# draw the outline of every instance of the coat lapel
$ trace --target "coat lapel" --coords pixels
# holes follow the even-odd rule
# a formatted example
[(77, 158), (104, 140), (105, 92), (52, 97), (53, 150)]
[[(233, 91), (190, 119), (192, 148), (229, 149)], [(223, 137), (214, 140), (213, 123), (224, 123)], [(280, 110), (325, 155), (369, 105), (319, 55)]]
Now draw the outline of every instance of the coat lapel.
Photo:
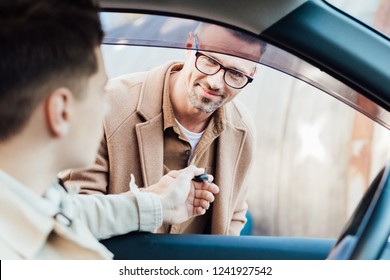
[(161, 132), (162, 128), (162, 119), (160, 114), (159, 116), (150, 121), (145, 123), (141, 123), (136, 125), (136, 131), (138, 142), (139, 147), (141, 168), (142, 172), (142, 176), (144, 179), (144, 186), (148, 186), (157, 182), (163, 175), (163, 135)]
[(146, 77), (144, 83), (137, 108), (137, 112), (144, 121), (136, 125), (136, 132), (139, 148), (139, 155), (141, 166), (143, 181), (144, 186), (148, 186), (157, 182), (163, 175), (163, 125), (162, 104), (165, 78), (169, 68), (177, 62), (170, 62), (150, 71)]

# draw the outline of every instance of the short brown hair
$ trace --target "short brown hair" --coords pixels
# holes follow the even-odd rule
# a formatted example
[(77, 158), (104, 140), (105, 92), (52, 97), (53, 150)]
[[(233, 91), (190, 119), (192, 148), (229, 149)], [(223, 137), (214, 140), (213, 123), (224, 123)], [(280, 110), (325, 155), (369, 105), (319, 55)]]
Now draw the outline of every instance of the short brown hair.
[[(234, 29), (205, 22), (200, 22), (194, 32), (194, 34), (200, 33), (203, 28), (207, 28), (209, 26), (217, 26), (221, 28), (223, 28), (236, 38), (244, 42), (246, 42), (250, 44), (258, 45), (260, 48), (260, 53), (256, 55), (253, 56), (259, 59), (254, 59), (257, 63), (266, 50), (266, 46), (267, 46), (266, 42), (265, 42), (251, 34), (241, 31)], [(252, 60), (252, 57), (248, 57), (244, 56), (242, 57), (247, 58)], [(226, 52), (227, 55), (230, 52)]]
[(98, 67), (95, 49), (102, 41), (103, 33), (98, 14), (98, 6), (91, 0), (1, 0), (0, 5), (0, 124), (0, 141), (7, 139), (22, 129), (35, 109), (47, 96), (54, 89), (60, 87), (69, 87), (77, 98), (86, 83), (87, 78), (97, 72)]

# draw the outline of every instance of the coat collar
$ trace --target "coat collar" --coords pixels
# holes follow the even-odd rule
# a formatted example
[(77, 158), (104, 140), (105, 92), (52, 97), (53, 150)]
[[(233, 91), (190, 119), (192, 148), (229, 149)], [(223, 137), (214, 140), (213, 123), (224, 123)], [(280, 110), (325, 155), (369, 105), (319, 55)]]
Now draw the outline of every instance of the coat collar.
[(54, 221), (53, 217), (57, 211), (57, 207), (45, 199), (41, 197), (4, 172), (0, 170), (0, 203), (3, 211), (0, 211), (0, 226), (1, 230), (0, 235), (1, 239), (5, 240), (14, 250), (24, 258), (32, 259), (44, 245), (50, 233), (54, 228)]

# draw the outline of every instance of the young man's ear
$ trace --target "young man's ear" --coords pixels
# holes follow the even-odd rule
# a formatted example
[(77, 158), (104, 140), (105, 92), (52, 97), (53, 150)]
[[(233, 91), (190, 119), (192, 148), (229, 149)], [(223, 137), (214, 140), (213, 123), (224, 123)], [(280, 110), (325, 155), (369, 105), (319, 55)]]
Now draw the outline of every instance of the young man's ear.
[(70, 108), (73, 96), (71, 92), (68, 88), (62, 87), (64, 88), (58, 88), (51, 93), (47, 98), (45, 104), (45, 109), (47, 125), (50, 133), (55, 137), (61, 137), (65, 136), (68, 132), (70, 127), (69, 118), (70, 120)]

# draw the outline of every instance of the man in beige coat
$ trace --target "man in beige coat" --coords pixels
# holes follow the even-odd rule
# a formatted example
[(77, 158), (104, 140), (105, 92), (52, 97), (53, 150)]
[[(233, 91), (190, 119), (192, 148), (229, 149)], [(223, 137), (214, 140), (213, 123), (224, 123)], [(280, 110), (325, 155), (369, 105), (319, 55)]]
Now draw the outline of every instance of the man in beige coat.
[(232, 100), (251, 80), (256, 70), (256, 62), (208, 51), (200, 51), (200, 49), (217, 50), (258, 60), (265, 46), (249, 37), (232, 30), (209, 24), (201, 24), (194, 33), (190, 33), (188, 37), (185, 63), (167, 63), (148, 72), (126, 75), (112, 80), (107, 87), (108, 97), (111, 109), (104, 122), (104, 137), (94, 166), (87, 170), (78, 170), (66, 171), (61, 175), (67, 184), (79, 184), (84, 193), (120, 193), (125, 192), (130, 170), (134, 175), (137, 183), (141, 186), (147, 186), (156, 182), (163, 175), (173, 169), (183, 168), (192, 163), (204, 167), (209, 174), (213, 174), (220, 191), (211, 207), (211, 211), (200, 217), (196, 217), (182, 224), (166, 224), (158, 230), (164, 233), (202, 233), (239, 235), (246, 221), (247, 199), (247, 187), (245, 180), (253, 157), (255, 142), (255, 134), (253, 122), (245, 107), (237, 100)]
[(203, 174), (204, 169), (191, 166), (183, 170), (170, 172), (148, 188), (156, 193), (141, 193), (132, 179), (122, 195), (77, 195), (77, 189), (69, 188), (68, 192), (57, 181), (57, 173), (65, 168), (90, 166), (94, 161), (103, 130), (101, 125), (105, 110), (103, 90), (107, 80), (100, 49), (101, 40), (103, 36), (96, 7), (91, 0), (25, 0), (0, 2), (0, 198), (0, 259), (101, 259), (112, 258), (112, 254), (96, 240), (137, 230), (153, 231), (164, 222), (172, 223), (185, 221), (189, 218), (205, 213), (219, 188), (209, 182), (197, 183), (192, 182), (193, 176)]

